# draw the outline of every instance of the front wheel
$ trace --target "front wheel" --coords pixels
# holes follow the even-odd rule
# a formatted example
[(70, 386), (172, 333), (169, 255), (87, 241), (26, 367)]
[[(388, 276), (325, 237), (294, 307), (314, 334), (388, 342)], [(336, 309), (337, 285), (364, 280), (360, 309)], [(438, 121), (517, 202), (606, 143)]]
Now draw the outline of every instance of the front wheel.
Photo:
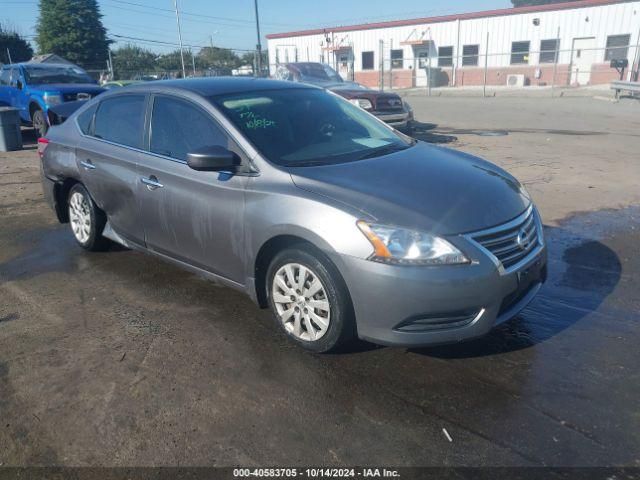
[(68, 199), (68, 205), (69, 221), (74, 238), (81, 247), (87, 250), (94, 251), (102, 251), (109, 247), (109, 240), (102, 236), (103, 229), (106, 223), (106, 218), (103, 212), (97, 207), (86, 189), (83, 185), (78, 183), (71, 188)]
[(272, 262), (267, 273), (267, 295), (276, 322), (289, 338), (301, 347), (314, 352), (327, 352), (344, 344), (354, 336), (355, 326), (353, 310), (348, 292), (337, 269), (325, 255), (313, 248), (303, 245), (297, 248), (290, 248), (279, 253)]

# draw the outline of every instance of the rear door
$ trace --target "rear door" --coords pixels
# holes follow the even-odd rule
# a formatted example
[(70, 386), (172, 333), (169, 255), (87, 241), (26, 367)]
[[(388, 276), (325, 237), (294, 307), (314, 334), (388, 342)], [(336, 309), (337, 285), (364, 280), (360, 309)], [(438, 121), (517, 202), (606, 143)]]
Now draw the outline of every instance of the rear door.
[(146, 94), (120, 94), (106, 98), (98, 104), (94, 117), (90, 123), (84, 123), (88, 120), (81, 115), (78, 122), (87, 128), (78, 147), (76, 156), (82, 180), (96, 203), (107, 215), (110, 224), (117, 233), (127, 239), (140, 244), (144, 244), (144, 232), (140, 218), (137, 198), (139, 178), (137, 171), (137, 164), (140, 160), (147, 98)]
[(248, 177), (215, 172), (193, 171), (186, 163), (187, 153), (205, 146), (221, 145), (234, 151), (242, 157), (243, 153), (219, 125), (210, 113), (189, 99), (162, 94), (154, 96), (150, 110), (148, 148), (149, 152), (140, 163), (140, 179), (138, 185), (146, 244), (148, 248), (237, 282), (244, 283), (243, 243), (244, 191)]

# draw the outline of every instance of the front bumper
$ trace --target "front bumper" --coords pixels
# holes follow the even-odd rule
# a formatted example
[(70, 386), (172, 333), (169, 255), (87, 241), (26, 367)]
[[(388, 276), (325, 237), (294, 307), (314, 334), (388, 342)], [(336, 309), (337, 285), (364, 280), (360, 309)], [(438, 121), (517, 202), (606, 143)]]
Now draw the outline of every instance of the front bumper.
[(412, 113), (405, 110), (404, 111), (394, 112), (386, 112), (374, 111), (370, 112), (378, 118), (393, 127), (398, 128), (405, 128), (412, 119)]
[(513, 270), (505, 271), (496, 260), (471, 242), (466, 242), (462, 236), (454, 242), (472, 259), (472, 264), (453, 266), (405, 266), (389, 265), (352, 257), (341, 257), (344, 275), (353, 301), (359, 337), (370, 342), (392, 346), (417, 347), (460, 342), (485, 335), (495, 326), (516, 316), (534, 297), (546, 279), (547, 271), (547, 247), (542, 243)]

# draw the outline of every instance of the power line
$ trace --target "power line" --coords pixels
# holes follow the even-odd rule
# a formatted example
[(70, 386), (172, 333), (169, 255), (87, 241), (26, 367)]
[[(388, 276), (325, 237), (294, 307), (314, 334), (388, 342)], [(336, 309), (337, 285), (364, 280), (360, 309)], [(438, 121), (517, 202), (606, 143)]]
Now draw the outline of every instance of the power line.
[[(137, 41), (169, 46), (179, 47), (179, 44), (171, 42), (149, 39), (139, 37), (135, 37), (117, 34), (111, 34), (112, 37), (121, 38), (127, 40)], [(256, 51), (253, 49), (245, 49), (241, 48), (225, 47), (220, 46), (218, 47), (214, 47), (219, 49), (236, 51), (251, 52)], [(202, 45), (183, 44), (184, 47), (198, 48), (202, 48)]]
[[(253, 24), (253, 20), (229, 17), (214, 16), (205, 14), (185, 11), (180, 11), (181, 15), (194, 16), (201, 18), (207, 18), (219, 20)], [(156, 11), (161, 11), (174, 12), (170, 9), (157, 7), (124, 0), (106, 0), (106, 1), (146, 8)], [(276, 26), (291, 27), (298, 26), (295, 24), (284, 23), (276, 22), (262, 22), (262, 23)]]

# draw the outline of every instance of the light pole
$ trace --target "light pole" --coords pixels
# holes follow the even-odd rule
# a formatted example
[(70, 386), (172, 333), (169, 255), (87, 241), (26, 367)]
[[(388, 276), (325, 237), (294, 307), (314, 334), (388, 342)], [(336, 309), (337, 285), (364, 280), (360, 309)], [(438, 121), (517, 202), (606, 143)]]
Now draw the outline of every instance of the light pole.
[(178, 8), (177, 0), (174, 0), (174, 5), (176, 13), (177, 24), (178, 30), (179, 42), (181, 59), (183, 78), (186, 78), (186, 73), (184, 57), (181, 30), (180, 20)]
[(262, 72), (262, 63), (261, 44), (261, 40), (259, 20), (258, 4), (258, 0), (254, 0), (256, 23), (257, 42), (256, 49), (256, 64), (257, 76), (261, 76)]

